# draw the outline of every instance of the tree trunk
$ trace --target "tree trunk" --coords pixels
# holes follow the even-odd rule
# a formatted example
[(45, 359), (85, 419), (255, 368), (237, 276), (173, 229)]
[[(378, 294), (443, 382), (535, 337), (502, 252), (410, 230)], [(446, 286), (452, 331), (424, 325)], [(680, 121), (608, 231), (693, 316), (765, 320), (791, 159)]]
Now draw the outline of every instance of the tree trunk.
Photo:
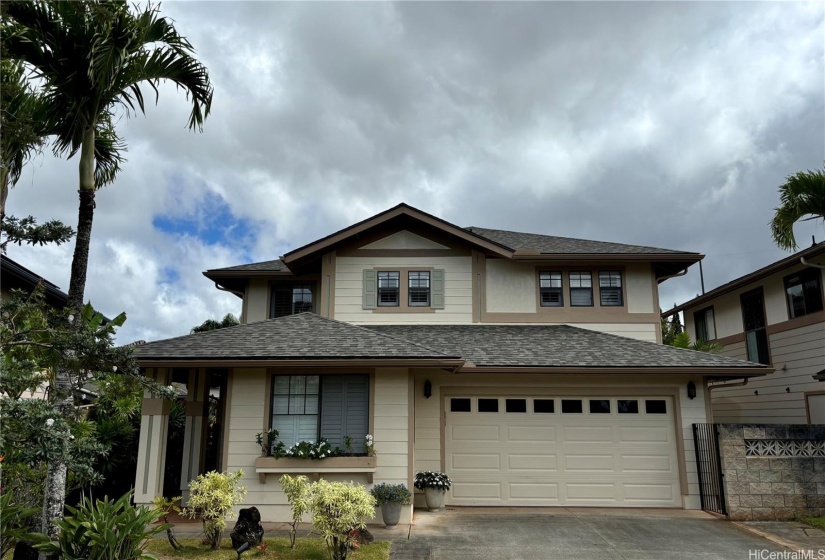
[[(95, 138), (95, 129), (93, 125), (83, 134), (79, 166), (79, 204), (77, 233), (72, 265), (67, 304), (67, 308), (75, 317), (75, 325), (80, 325), (80, 315), (83, 305), (90, 241), (94, 212), (95, 184), (94, 180), (95, 158), (94, 150)], [(67, 465), (61, 461), (49, 463), (46, 477), (44, 503), (41, 515), (41, 532), (53, 539), (60, 531), (52, 522), (57, 519), (62, 519), (65, 503), (67, 476)], [(53, 401), (64, 418), (70, 419), (74, 408), (69, 371), (59, 366), (54, 374), (54, 383), (50, 388), (49, 398)], [(40, 560), (48, 558), (42, 551), (39, 556)]]

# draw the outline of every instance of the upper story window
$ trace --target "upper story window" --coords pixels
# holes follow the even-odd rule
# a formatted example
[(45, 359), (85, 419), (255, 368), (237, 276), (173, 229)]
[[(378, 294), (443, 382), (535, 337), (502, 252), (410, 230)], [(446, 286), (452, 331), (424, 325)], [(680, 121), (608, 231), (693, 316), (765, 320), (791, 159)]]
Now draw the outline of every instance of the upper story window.
[(600, 306), (623, 306), (622, 276), (620, 271), (599, 271)]
[(563, 297), (562, 274), (560, 271), (543, 271), (539, 273), (540, 279), (540, 304), (544, 307), (554, 307), (563, 306)]
[(408, 305), (411, 307), (428, 307), (430, 304), (430, 271), (410, 271), (408, 274)]
[(569, 272), (571, 306), (593, 306), (593, 300), (592, 277), (591, 272)]
[(714, 312), (712, 307), (710, 307), (694, 313), (695, 337), (697, 341), (708, 341), (716, 339)]
[(300, 285), (288, 285), (274, 286), (272, 289), (271, 299), (270, 318), (280, 317), (305, 312), (311, 312), (313, 308), (312, 293), (312, 286), (305, 284)]
[(400, 271), (377, 271), (378, 287), (378, 296), (377, 305), (382, 306), (395, 307), (399, 306), (400, 298)]
[(814, 312), (823, 310), (823, 299), (821, 283), (821, 274), (818, 269), (806, 269), (795, 274), (785, 277), (784, 281), (788, 312), (790, 319), (803, 316)]
[(769, 343), (767, 334), (763, 292), (761, 288), (740, 295), (748, 360), (752, 362), (770, 365)]

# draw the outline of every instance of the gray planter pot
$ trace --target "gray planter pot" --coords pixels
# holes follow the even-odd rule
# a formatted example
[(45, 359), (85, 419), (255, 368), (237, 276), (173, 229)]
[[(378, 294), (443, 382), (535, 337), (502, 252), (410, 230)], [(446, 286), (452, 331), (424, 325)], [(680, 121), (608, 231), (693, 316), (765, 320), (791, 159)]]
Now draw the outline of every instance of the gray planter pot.
[(438, 511), (443, 508), (446, 491), (441, 489), (429, 488), (424, 489), (425, 500), (429, 511)]
[(394, 528), (399, 523), (402, 504), (397, 502), (388, 502), (381, 505), (382, 518), (386, 528)]

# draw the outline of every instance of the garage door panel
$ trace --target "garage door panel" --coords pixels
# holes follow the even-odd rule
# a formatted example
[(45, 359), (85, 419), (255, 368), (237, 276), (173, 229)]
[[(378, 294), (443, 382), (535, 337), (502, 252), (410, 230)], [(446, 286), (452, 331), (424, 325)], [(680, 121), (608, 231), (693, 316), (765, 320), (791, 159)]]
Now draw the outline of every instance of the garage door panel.
[(664, 502), (672, 502), (675, 498), (672, 485), (660, 484), (630, 484), (624, 483), (623, 488), (626, 501), (627, 500), (651, 501)]
[(633, 426), (631, 427), (624, 427), (620, 428), (620, 441), (629, 443), (638, 442), (652, 443), (655, 442), (669, 443), (672, 439), (668, 426)]
[(501, 470), (501, 455), (497, 453), (493, 454), (473, 454), (453, 453), (451, 456), (451, 464), (453, 469), (457, 471), (466, 471), (493, 470), (497, 472)]
[(613, 443), (613, 429), (609, 426), (567, 426), (563, 428), (564, 438), (564, 443)]
[(565, 483), (566, 496), (568, 500), (587, 501), (612, 502), (616, 501), (616, 483), (586, 483)]
[(549, 426), (525, 426), (511, 425), (507, 427), (507, 442), (516, 443), (528, 443), (536, 445), (556, 443), (556, 431), (555, 427)]
[(624, 472), (654, 472), (669, 473), (673, 472), (673, 466), (669, 455), (621, 455), (621, 467)]
[(601, 454), (597, 455), (591, 454), (589, 455), (565, 455), (565, 471), (569, 473), (572, 472), (614, 472), (615, 468), (615, 462), (613, 454)]
[(506, 456), (508, 468), (510, 472), (524, 472), (535, 471), (552, 473), (557, 471), (557, 455), (545, 454), (540, 455), (536, 454), (519, 454), (511, 453)]
[(450, 431), (452, 440), (458, 442), (462, 441), (483, 442), (494, 442), (498, 443), (500, 440), (499, 426), (479, 425), (452, 425)]
[(558, 502), (558, 484), (552, 483), (540, 483), (536, 484), (532, 483), (510, 483), (508, 487), (510, 499), (542, 501), (553, 501)]
[(452, 489), (452, 497), (458, 499), (495, 499), (499, 500), (502, 498), (501, 493), (501, 483), (495, 483), (467, 482), (459, 486), (455, 484)]

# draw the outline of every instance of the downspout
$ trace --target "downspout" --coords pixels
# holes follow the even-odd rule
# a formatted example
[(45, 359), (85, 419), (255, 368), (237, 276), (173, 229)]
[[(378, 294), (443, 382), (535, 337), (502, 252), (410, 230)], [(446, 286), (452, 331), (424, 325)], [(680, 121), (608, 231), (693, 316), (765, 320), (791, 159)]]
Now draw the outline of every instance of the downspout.
[(748, 384), (749, 378), (744, 378), (742, 381), (729, 383), (721, 383), (713, 385), (708, 384), (707, 389), (707, 396), (709, 400), (708, 407), (712, 415), (713, 414), (712, 403), (712, 398), (711, 391), (717, 388), (738, 387), (742, 387)]
[(670, 275), (661, 277), (657, 279), (657, 284), (660, 284), (665, 281), (672, 278), (679, 277), (683, 276), (687, 274), (688, 270), (686, 267), (685, 269), (677, 273)]
[[(223, 287), (218, 282), (214, 282), (215, 287), (219, 290), (226, 292), (231, 293), (241, 298), (242, 302), (244, 301), (245, 293)], [(240, 322), (244, 324), (245, 320), (243, 310), (244, 307), (242, 303), (242, 314), (241, 312)]]
[(800, 257), (801, 264), (805, 265), (804, 266), (821, 269), (825, 269), (825, 265), (822, 265), (808, 262), (804, 257)]

